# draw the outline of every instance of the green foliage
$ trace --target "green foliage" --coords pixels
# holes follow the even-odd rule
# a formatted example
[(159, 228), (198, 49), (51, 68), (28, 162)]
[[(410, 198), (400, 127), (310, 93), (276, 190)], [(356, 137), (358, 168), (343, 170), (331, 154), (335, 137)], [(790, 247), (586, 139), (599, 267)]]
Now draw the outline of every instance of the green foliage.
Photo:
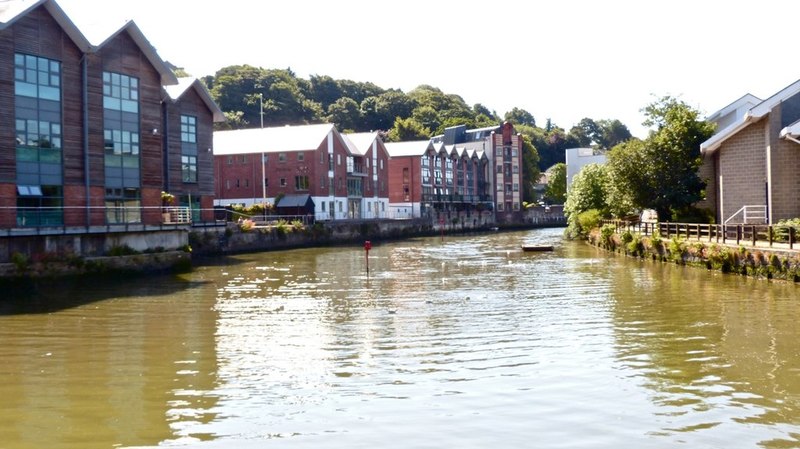
[(15, 251), (11, 255), (10, 259), (15, 266), (17, 273), (24, 273), (28, 269), (30, 262), (29, 258), (25, 254)]
[(242, 232), (248, 232), (255, 228), (255, 224), (253, 220), (248, 218), (249, 219), (244, 219), (240, 221), (239, 222), (239, 227)]
[(426, 128), (418, 121), (412, 118), (405, 119), (399, 118), (395, 121), (394, 127), (389, 132), (387, 140), (394, 142), (420, 140), (424, 140), (430, 138), (431, 136), (430, 130)]
[(294, 219), (290, 224), (294, 231), (299, 231), (304, 230), (305, 226), (301, 220), (297, 219)]
[(526, 110), (514, 107), (511, 111), (507, 112), (504, 117), (505, 120), (510, 122), (515, 125), (526, 125), (532, 127), (536, 127), (536, 122), (534, 116)]
[(334, 101), (328, 108), (328, 112), (327, 121), (336, 125), (339, 130), (354, 130), (359, 127), (362, 120), (360, 106), (352, 99), (345, 96)]
[(600, 211), (593, 209), (574, 215), (574, 219), (569, 220), (567, 228), (565, 231), (565, 237), (571, 239), (586, 239), (593, 228), (594, 229), (598, 227), (602, 218)]
[(600, 229), (601, 239), (602, 237), (602, 243), (605, 248), (612, 249), (615, 247), (613, 237), (616, 231), (616, 227), (612, 224), (604, 224)]
[(566, 199), (566, 163), (557, 163), (547, 170), (548, 175), (548, 183), (545, 192), (545, 201), (550, 204), (563, 204)]
[(671, 210), (682, 210), (702, 199), (705, 186), (697, 172), (701, 162), (699, 145), (713, 134), (713, 125), (700, 119), (698, 111), (681, 101), (666, 95), (643, 109), (646, 116), (645, 125), (655, 127), (644, 141), (630, 140), (613, 148), (610, 152), (608, 162), (614, 187), (620, 195), (627, 196), (627, 200), (635, 209), (655, 209), (661, 218), (671, 216)]
[(598, 164), (586, 164), (574, 178), (564, 206), (564, 212), (567, 216), (569, 220), (574, 216), (589, 210), (597, 210), (600, 215), (606, 215), (606, 202), (608, 178), (606, 166)]
[(715, 219), (714, 212), (706, 208), (700, 208), (693, 206), (687, 206), (679, 210), (672, 210), (671, 221), (677, 223), (704, 223), (702, 224), (714, 223)]
[(121, 256), (126, 256), (140, 254), (140, 253), (132, 248), (126, 244), (118, 246), (114, 246), (108, 250), (108, 256), (116, 257)]

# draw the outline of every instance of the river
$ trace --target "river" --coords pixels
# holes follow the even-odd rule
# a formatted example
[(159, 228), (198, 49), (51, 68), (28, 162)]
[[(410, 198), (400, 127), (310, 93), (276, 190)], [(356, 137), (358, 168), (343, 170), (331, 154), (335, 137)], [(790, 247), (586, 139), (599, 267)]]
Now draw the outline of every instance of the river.
[[(51, 282), (0, 293), (0, 449), (74, 449), (147, 447), (248, 448), (773, 448), (800, 447), (800, 311), (796, 286), (611, 255), (581, 243), (562, 241), (560, 228), (470, 236), (452, 236), (374, 243), (367, 262), (363, 248), (343, 246), (240, 255), (215, 259), (187, 274), (146, 278)], [(521, 244), (555, 244), (551, 253), (525, 253)]]

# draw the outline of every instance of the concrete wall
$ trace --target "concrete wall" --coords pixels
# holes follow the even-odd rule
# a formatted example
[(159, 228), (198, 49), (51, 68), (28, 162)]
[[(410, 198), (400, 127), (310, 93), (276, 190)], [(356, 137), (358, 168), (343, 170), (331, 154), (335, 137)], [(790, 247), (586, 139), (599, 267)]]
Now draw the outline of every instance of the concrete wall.
[(781, 220), (800, 217), (800, 144), (779, 138), (779, 133), (786, 118), (782, 117), (784, 112), (784, 104), (780, 104), (769, 114), (769, 156), (771, 163), (770, 183), (771, 187), (771, 204), (769, 210), (772, 224)]
[(578, 174), (583, 167), (591, 163), (606, 164), (606, 154), (594, 155), (592, 148), (573, 148), (565, 150), (567, 171), (566, 175), (567, 179), (567, 191), (572, 183), (574, 176)]

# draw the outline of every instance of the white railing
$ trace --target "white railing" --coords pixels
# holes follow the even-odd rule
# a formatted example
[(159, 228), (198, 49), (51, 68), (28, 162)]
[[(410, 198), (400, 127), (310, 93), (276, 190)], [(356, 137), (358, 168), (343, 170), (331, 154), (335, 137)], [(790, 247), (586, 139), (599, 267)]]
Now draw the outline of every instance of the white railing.
[(767, 206), (761, 205), (747, 205), (742, 207), (742, 208), (723, 222), (726, 226), (737, 217), (742, 215), (742, 221), (738, 222), (734, 222), (734, 224), (762, 224), (767, 223)]

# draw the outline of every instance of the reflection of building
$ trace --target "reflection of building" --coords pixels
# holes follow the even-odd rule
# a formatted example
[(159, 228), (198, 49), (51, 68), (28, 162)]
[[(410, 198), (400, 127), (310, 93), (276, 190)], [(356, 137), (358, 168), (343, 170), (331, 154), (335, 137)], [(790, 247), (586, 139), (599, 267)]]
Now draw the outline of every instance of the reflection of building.
[(597, 154), (593, 148), (572, 148), (566, 150), (566, 165), (567, 191), (568, 191), (572, 183), (574, 176), (578, 174), (584, 166), (592, 163), (601, 164), (606, 164), (606, 154)]
[(332, 124), (289, 126), (214, 132), (215, 175), (217, 182), (217, 205), (271, 203), (281, 207), (285, 201), (295, 204), (308, 204), (307, 199), (311, 199), (311, 209), (305, 211), (319, 219), (374, 218), (385, 215), (388, 199), (388, 156), (377, 133), (354, 134), (348, 138), (340, 134)]
[(435, 137), (429, 141), (404, 142), (386, 144), (390, 155), (390, 207), (394, 216), (398, 218), (427, 217), (475, 222), (482, 221), (487, 216), (495, 217), (499, 221), (519, 221), (521, 208), (522, 162), (522, 140), (509, 122), (501, 126), (469, 130), (464, 126), (448, 128), (444, 135)]

